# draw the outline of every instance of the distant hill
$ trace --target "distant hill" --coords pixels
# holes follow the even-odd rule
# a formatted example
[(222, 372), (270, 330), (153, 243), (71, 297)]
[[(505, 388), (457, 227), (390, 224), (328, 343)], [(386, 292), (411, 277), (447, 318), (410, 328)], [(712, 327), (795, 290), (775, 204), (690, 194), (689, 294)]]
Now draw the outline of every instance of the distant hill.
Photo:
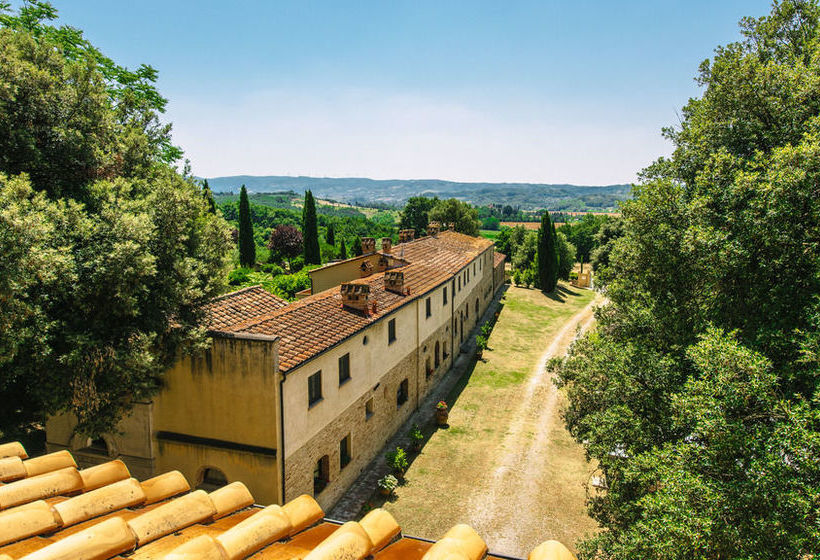
[(526, 210), (544, 208), (567, 211), (600, 211), (615, 210), (618, 201), (628, 199), (630, 195), (631, 185), (623, 184), (600, 186), (583, 186), (563, 184), (505, 183), (467, 183), (438, 180), (377, 180), (365, 178), (326, 178), (275, 176), (238, 176), (207, 178), (212, 192), (237, 192), (243, 183), (249, 191), (257, 193), (291, 191), (302, 192), (310, 188), (319, 198), (359, 204), (375, 203), (401, 206), (409, 197), (420, 195), (459, 199), (477, 205), (506, 204)]

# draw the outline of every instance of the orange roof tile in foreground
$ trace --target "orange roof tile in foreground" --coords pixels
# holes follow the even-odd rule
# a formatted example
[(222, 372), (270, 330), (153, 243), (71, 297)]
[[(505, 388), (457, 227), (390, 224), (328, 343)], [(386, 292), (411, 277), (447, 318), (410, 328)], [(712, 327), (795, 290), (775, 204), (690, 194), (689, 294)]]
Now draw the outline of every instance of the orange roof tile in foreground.
[(279, 364), (281, 371), (286, 372), (338, 343), (406, 303), (415, 299), (445, 282), (493, 244), (488, 240), (449, 231), (433, 236), (424, 237), (394, 246), (389, 256), (410, 263), (399, 267), (404, 274), (405, 295), (384, 290), (384, 273), (378, 273), (352, 282), (370, 285), (369, 298), (373, 311), (367, 314), (342, 307), (341, 295), (338, 287), (315, 294), (264, 315), (254, 317), (244, 322), (237, 322), (221, 331), (233, 333), (258, 334), (279, 337)]
[[(325, 520), (323, 511), (312, 497), (303, 495), (283, 505), (256, 506), (246, 487), (238, 481), (209, 493), (202, 490), (192, 491), (180, 473), (173, 471), (141, 483), (132, 478), (119, 460), (80, 471), (72, 466), (17, 480), (0, 487), (8, 495), (21, 495), (20, 487), (36, 488), (27, 501), (9, 506), (0, 501), (0, 560), (106, 560), (127, 553), (134, 560), (239, 560), (249, 558), (260, 560), (363, 560), (371, 557), (375, 560), (499, 560), (497, 556), (487, 555), (487, 547), (479, 535), (467, 525), (458, 525), (446, 532), (438, 542), (433, 543), (404, 536), (392, 515), (383, 509), (373, 510), (358, 522), (339, 523)], [(530, 553), (529, 560), (574, 560), (572, 554), (560, 543), (548, 540)], [(75, 473), (75, 483), (64, 487), (55, 485), (49, 475), (54, 473)]]

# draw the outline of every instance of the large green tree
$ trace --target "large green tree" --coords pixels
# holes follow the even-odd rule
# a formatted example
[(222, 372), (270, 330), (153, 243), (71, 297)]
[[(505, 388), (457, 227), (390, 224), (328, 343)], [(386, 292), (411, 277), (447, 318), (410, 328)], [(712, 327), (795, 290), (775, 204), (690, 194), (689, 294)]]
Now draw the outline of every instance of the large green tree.
[(307, 190), (305, 194), (302, 221), (302, 228), (304, 247), (304, 258), (305, 264), (321, 264), (321, 258), (316, 210), (315, 200), (310, 190)]
[(256, 246), (254, 237), (253, 224), (251, 218), (249, 201), (245, 185), (242, 185), (240, 190), (239, 207), (239, 257), (241, 266), (249, 268), (255, 266), (256, 260)]
[(677, 559), (806, 558), (820, 550), (820, 390), (820, 333), (820, 196), (820, 11), (814, 1), (782, 0), (766, 17), (741, 21), (742, 41), (718, 48), (714, 57), (700, 65), (699, 81), (704, 94), (686, 105), (680, 127), (664, 131), (674, 145), (673, 157), (660, 159), (642, 173), (632, 200), (622, 204), (622, 231), (611, 237), (605, 276), (609, 303), (597, 311), (598, 329), (577, 342), (557, 373), (569, 396), (567, 427), (598, 464), (609, 489), (590, 495), (590, 512), (606, 530), (582, 544), (583, 555), (592, 558)]
[(480, 223), (478, 219), (478, 212), (476, 208), (468, 203), (453, 198), (439, 201), (428, 213), (428, 217), (430, 221), (438, 221), (442, 227), (446, 229), (452, 226), (455, 231), (468, 235), (477, 236), (479, 232)]
[(111, 430), (133, 400), (149, 398), (161, 386), (163, 373), (181, 352), (196, 349), (206, 342), (201, 305), (223, 290), (230, 239), (225, 221), (210, 213), (200, 187), (189, 175), (180, 175), (166, 164), (180, 155), (170, 143), (169, 127), (157, 119), (166, 102), (154, 89), (155, 73), (148, 66), (131, 73), (100, 54), (75, 29), (52, 27), (48, 22), (57, 15), (47, 3), (27, 2), (14, 14), (0, 2), (0, 430), (4, 438), (19, 437), (30, 427), (41, 425), (47, 414), (66, 411), (77, 415), (79, 432), (92, 435)]
[(417, 237), (426, 235), (426, 229), (429, 222), (429, 213), (436, 205), (440, 200), (436, 197), (415, 196), (409, 198), (400, 214), (400, 229), (414, 229)]

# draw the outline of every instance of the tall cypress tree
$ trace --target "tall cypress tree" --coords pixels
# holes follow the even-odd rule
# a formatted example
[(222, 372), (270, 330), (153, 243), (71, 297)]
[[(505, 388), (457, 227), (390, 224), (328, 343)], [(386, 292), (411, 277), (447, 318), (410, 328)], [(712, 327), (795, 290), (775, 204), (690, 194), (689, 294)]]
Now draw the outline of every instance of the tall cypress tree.
[(302, 226), (304, 246), (304, 256), (305, 264), (321, 264), (321, 256), (319, 243), (318, 230), (315, 201), (311, 191), (307, 190), (305, 195)]
[(344, 239), (342, 238), (340, 241), (340, 245), (339, 258), (343, 260), (348, 258), (347, 255), (347, 251)]
[(209, 187), (207, 179), (203, 181), (202, 194), (208, 204), (209, 212), (215, 215), (216, 213), (216, 205), (213, 197), (212, 192)]
[(539, 287), (546, 292), (552, 292), (557, 285), (558, 269), (556, 239), (555, 231), (550, 219), (549, 212), (545, 211), (542, 216), (541, 225), (538, 231), (537, 258)]
[(333, 223), (329, 223), (327, 227), (326, 238), (326, 243), (331, 246), (335, 245), (335, 229)]
[(248, 197), (245, 185), (242, 185), (240, 193), (239, 208), (239, 241), (240, 265), (243, 267), (254, 267), (256, 258), (255, 244)]
[(361, 256), (363, 252), (362, 248), (361, 239), (361, 238), (357, 236), (354, 240), (351, 250), (353, 255), (356, 256)]

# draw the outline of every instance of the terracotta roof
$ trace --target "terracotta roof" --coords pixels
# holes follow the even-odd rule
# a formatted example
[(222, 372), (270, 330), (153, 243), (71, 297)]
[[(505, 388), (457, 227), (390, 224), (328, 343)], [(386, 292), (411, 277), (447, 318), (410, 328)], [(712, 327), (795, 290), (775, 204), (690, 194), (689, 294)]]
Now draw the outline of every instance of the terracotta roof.
[(260, 286), (252, 286), (217, 297), (206, 305), (207, 318), (209, 330), (216, 331), (230, 331), (232, 326), (256, 317), (267, 314), (288, 305), (287, 301), (272, 294)]
[(390, 255), (409, 263), (396, 269), (404, 273), (405, 296), (384, 289), (384, 273), (378, 273), (351, 282), (370, 285), (369, 302), (375, 302), (376, 311), (368, 314), (342, 307), (341, 293), (338, 286), (308, 297), (265, 315), (232, 325), (229, 330), (233, 332), (279, 336), (279, 366), (281, 371), (286, 372), (359, 331), (402, 305), (419, 297), (445, 282), (481, 253), (493, 245), (489, 240), (447, 231), (433, 237), (429, 236), (394, 246)]
[(495, 251), (494, 256), (494, 267), (496, 267), (500, 264), (503, 263), (506, 259), (506, 255)]
[[(117, 460), (79, 471), (75, 466), (58, 467), (72, 457), (64, 451), (39, 458), (40, 469), (49, 464), (58, 469), (27, 477), (19, 473), (0, 487), (0, 560), (102, 560), (127, 557), (136, 560), (162, 559), (171, 560), (286, 560), (366, 559), (383, 560), (501, 560), (488, 552), (483, 539), (468, 525), (455, 525), (435, 543), (404, 536), (392, 515), (383, 509), (372, 510), (359, 521), (341, 523), (325, 520), (323, 510), (311, 496), (303, 495), (283, 505), (255, 506), (253, 497), (242, 482), (235, 482), (209, 493), (191, 489), (178, 470), (141, 482), (131, 478), (126, 466)], [(528, 560), (575, 560), (562, 544), (548, 540), (531, 553)], [(0, 460), (26, 465), (22, 453)]]

